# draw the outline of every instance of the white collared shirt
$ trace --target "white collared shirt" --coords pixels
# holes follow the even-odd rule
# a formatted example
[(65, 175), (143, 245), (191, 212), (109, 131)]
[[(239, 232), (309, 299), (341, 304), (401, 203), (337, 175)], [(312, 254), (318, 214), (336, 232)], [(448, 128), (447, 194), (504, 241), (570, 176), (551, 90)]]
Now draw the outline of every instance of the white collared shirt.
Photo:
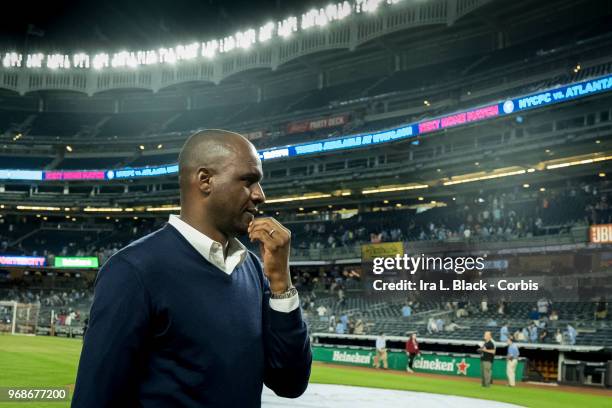
[[(238, 239), (234, 238), (228, 240), (227, 257), (224, 257), (224, 249), (222, 244), (213, 240), (184, 221), (179, 216), (172, 214), (169, 218), (169, 224), (175, 228), (206, 260), (225, 273), (229, 275), (246, 259), (247, 253), (247, 249)], [(298, 295), (285, 299), (270, 299), (270, 307), (276, 311), (289, 313), (299, 307), (299, 297)]]

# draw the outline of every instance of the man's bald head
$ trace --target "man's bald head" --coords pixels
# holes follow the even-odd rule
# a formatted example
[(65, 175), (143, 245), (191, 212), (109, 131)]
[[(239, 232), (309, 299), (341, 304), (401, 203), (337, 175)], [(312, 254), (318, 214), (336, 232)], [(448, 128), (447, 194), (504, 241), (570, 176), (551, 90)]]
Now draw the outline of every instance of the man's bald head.
[(198, 168), (203, 167), (214, 173), (220, 172), (242, 149), (252, 148), (250, 141), (240, 134), (224, 130), (216, 129), (211, 129), (198, 132), (189, 137), (183, 146), (179, 155), (179, 177), (181, 188), (186, 187), (191, 173)]

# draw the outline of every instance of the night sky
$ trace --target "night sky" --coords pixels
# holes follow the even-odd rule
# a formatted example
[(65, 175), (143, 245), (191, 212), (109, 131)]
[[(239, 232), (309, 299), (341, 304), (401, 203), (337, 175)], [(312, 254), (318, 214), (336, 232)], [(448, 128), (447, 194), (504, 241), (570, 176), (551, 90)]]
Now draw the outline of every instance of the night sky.
[(63, 0), (40, 2), (35, 5), (25, 0), (10, 0), (12, 11), (3, 13), (3, 23), (0, 27), (0, 51), (41, 52), (69, 52), (84, 51), (88, 52), (144, 49), (162, 46), (168, 47), (197, 40), (203, 41), (228, 35), (247, 28), (257, 28), (269, 21), (276, 21), (292, 15), (298, 15), (316, 6), (326, 6), (330, 1), (312, 0), (305, 1), (275, 0), (236, 0), (232, 1), (210, 0), (153, 0), (149, 1), (121, 0), (75, 1)]

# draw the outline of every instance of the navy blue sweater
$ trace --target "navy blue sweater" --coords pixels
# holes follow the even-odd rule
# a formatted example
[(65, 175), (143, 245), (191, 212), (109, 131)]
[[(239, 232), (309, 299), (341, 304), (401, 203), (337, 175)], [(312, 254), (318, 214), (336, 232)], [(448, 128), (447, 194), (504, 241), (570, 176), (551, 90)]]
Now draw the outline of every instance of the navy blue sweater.
[(281, 396), (293, 398), (303, 394), (308, 382), (312, 357), (306, 327), (299, 308), (289, 313), (276, 312), (269, 307), (269, 284), (263, 273), (260, 261), (250, 252), (243, 263), (228, 275), (205, 260), (174, 227), (166, 224), (163, 228), (129, 245), (110, 258), (101, 269), (96, 279), (94, 299), (79, 365), (72, 407), (233, 407), (240, 408), (261, 407), (262, 382)]

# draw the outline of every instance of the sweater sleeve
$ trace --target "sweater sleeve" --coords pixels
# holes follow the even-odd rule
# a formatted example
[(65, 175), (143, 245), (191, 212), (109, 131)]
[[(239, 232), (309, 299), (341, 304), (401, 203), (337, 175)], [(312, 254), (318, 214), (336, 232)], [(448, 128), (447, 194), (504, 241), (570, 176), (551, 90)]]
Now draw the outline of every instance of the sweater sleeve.
[(259, 260), (254, 256), (255, 265), (261, 270), (264, 285), (263, 318), (264, 351), (265, 355), (264, 380), (265, 385), (271, 389), (279, 396), (287, 398), (296, 398), (303, 394), (307, 387), (310, 376), (312, 356), (308, 332), (299, 307), (290, 312), (279, 312), (270, 307), (270, 295), (269, 282), (263, 274), (263, 269)]
[(71, 407), (101, 407), (124, 406), (136, 404), (137, 388), (143, 357), (144, 344), (149, 323), (148, 297), (137, 272), (130, 264), (116, 254), (101, 268), (96, 279), (93, 302), (90, 313), (88, 330), (85, 335)]

